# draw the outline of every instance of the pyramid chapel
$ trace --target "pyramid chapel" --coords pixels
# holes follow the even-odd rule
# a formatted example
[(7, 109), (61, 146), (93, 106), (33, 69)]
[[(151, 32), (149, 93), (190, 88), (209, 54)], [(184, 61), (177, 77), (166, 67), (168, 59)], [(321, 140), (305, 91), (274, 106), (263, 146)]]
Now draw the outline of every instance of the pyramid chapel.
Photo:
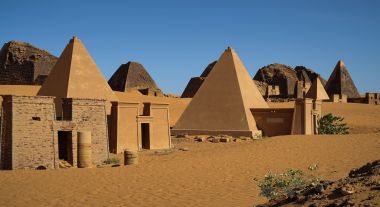
[(4, 170), (23, 169), (48, 169), (59, 168), (63, 166), (78, 167), (89, 167), (101, 165), (109, 158), (109, 152), (120, 153), (127, 149), (136, 151), (143, 149), (169, 149), (171, 145), (169, 121), (169, 104), (148, 102), (140, 103), (119, 101), (116, 96), (87, 50), (80, 40), (74, 36), (69, 42), (36, 96), (4, 95), (0, 96), (2, 111), (0, 127), (7, 133), (1, 133), (0, 140), (0, 169)]
[(258, 131), (255, 120), (251, 112), (251, 108), (268, 108), (268, 106), (254, 83), (245, 67), (235, 51), (229, 47), (224, 52), (216, 63), (199, 89), (173, 128), (171, 133), (178, 134), (184, 133), (189, 134), (208, 134), (215, 135), (224, 134), (234, 136), (253, 136)]

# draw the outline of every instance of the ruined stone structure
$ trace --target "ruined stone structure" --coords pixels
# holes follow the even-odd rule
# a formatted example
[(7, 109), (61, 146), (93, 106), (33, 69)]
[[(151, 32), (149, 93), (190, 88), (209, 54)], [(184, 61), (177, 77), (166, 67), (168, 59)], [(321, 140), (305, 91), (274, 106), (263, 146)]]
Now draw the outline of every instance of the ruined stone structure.
[[(268, 85), (267, 83), (261, 81), (253, 80), (253, 81), (264, 98), (266, 98), (267, 97)], [(275, 91), (277, 91), (277, 87), (276, 89), (277, 86), (274, 86), (275, 87), (273, 93), (278, 93)], [(279, 91), (279, 87), (278, 86), (278, 91)]]
[(325, 88), (330, 98), (334, 100), (333, 96), (336, 94), (340, 95), (340, 96), (344, 95), (348, 98), (357, 98), (361, 97), (348, 71), (345, 65), (342, 60), (339, 60), (329, 78), (325, 86)]
[(108, 83), (114, 91), (119, 91), (124, 92), (130, 90), (139, 90), (142, 94), (146, 95), (163, 96), (162, 92), (157, 86), (155, 82), (151, 77), (142, 64), (135, 62), (129, 62), (125, 64), (122, 64), (117, 70), (111, 77), (108, 82)]
[[(140, 115), (138, 103), (119, 102), (116, 96), (107, 83), (89, 54), (79, 39), (74, 37), (66, 47), (53, 69), (36, 96), (3, 95), (1, 100), (0, 133), (0, 169), (34, 169), (57, 168), (61, 165), (69, 166), (88, 167), (99, 165), (108, 158), (109, 146), (113, 152), (120, 152), (125, 149), (165, 149), (170, 148), (169, 117), (168, 104), (152, 103), (144, 103), (144, 109)], [(131, 113), (125, 106), (135, 106)], [(113, 106), (111, 111), (111, 101)]]
[(306, 80), (304, 79), (308, 79), (311, 81), (309, 82), (314, 82), (314, 81), (318, 76), (324, 87), (326, 83), (326, 80), (323, 79), (320, 74), (317, 73), (313, 70), (309, 68), (307, 68), (303, 66), (297, 66), (293, 69), (296, 71), (298, 79), (304, 81)]
[(259, 81), (265, 82), (269, 85), (278, 85), (280, 89), (280, 94), (284, 97), (292, 97), (294, 96), (294, 92), (298, 78), (296, 72), (289, 66), (284, 65), (280, 64), (271, 64), (269, 65), (264, 67), (258, 70), (253, 79)]
[(172, 130), (172, 134), (204, 134), (215, 135), (224, 134), (234, 136), (255, 136), (260, 133), (256, 126), (255, 121), (250, 110), (252, 108), (268, 108), (267, 104), (260, 93), (240, 59), (232, 48), (228, 48), (223, 53), (187, 107), (175, 125)]
[(336, 103), (347, 103), (348, 97), (347, 99), (347, 95), (343, 94), (333, 94), (331, 95), (330, 96), (330, 101)]
[(7, 95), (2, 97), (1, 136), (1, 156), (0, 163), (1, 169), (35, 169), (39, 167), (46, 168), (58, 168), (60, 159), (68, 162), (73, 166), (77, 166), (77, 132), (84, 130), (91, 131), (92, 164), (95, 165), (101, 164), (107, 158), (108, 152), (107, 125), (105, 106), (105, 100), (85, 99), (74, 99), (68, 98), (63, 100), (64, 117), (58, 120), (55, 115), (55, 110), (54, 97), (40, 96), (19, 96)]
[(192, 77), (188, 83), (181, 96), (181, 98), (192, 98), (196, 93), (204, 81), (205, 79), (211, 71), (216, 63), (218, 62), (216, 61), (214, 61), (211, 63), (205, 68), (200, 77)]
[(112, 123), (110, 143), (110, 150), (114, 153), (119, 153), (126, 149), (130, 150), (153, 149), (167, 149), (171, 146), (170, 139), (169, 114), (168, 104), (160, 103), (144, 103), (143, 112), (139, 111), (138, 103), (117, 102), (113, 102), (112, 111)]
[(311, 82), (309, 81), (297, 81), (296, 84), (295, 90), (294, 95), (295, 93), (295, 98), (304, 98), (309, 90), (311, 86)]
[(279, 96), (280, 94), (280, 90), (278, 85), (268, 85), (267, 88), (266, 93), (266, 97), (275, 96)]
[(348, 102), (355, 103), (362, 103), (367, 104), (380, 105), (380, 93), (375, 93), (367, 92), (364, 97), (356, 98), (350, 98), (349, 97)]
[(20, 85), (41, 85), (48, 75), (55, 64), (58, 58), (45, 51), (37, 48), (27, 43), (14, 41), (9, 42), (4, 44), (4, 45), (0, 51), (0, 84), (4, 84), (13, 85), (17, 84)]
[(324, 86), (326, 81), (320, 77), (318, 73), (314, 72), (314, 71), (303, 66), (296, 66), (295, 69), (289, 66), (281, 64), (271, 64), (264, 67), (259, 70), (254, 77), (254, 80), (263, 82), (269, 85), (279, 85), (280, 89), (280, 93), (277, 98), (304, 98), (315, 79), (318, 77)]
[(253, 115), (257, 125), (257, 128), (262, 131), (263, 136), (273, 136), (295, 134), (302, 134), (307, 135), (318, 134), (318, 120), (320, 119), (322, 112), (321, 108), (322, 100), (318, 99), (301, 98), (296, 100), (295, 107), (293, 108), (262, 108), (250, 109)]
[(321, 100), (315, 100), (307, 98), (303, 98), (305, 99), (297, 99), (295, 103), (295, 106), (293, 116), (292, 127), (291, 134), (303, 134), (307, 135), (318, 134), (318, 120), (320, 119), (322, 112), (321, 108), (322, 102)]

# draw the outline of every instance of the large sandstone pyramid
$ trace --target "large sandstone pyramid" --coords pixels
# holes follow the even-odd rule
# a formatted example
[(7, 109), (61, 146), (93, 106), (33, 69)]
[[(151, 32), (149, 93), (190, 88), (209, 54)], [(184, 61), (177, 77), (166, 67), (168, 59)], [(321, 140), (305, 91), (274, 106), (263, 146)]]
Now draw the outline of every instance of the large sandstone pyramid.
[(268, 108), (267, 104), (260, 93), (240, 59), (232, 48), (228, 48), (221, 56), (183, 113), (173, 128), (173, 134), (179, 134), (183, 133), (190, 134), (224, 134), (238, 136), (252, 136), (257, 129), (255, 121), (250, 110), (252, 108)]
[(327, 82), (325, 86), (325, 88), (327, 92), (330, 97), (334, 94), (340, 94), (347, 95), (348, 98), (355, 98), (360, 97), (360, 95), (348, 71), (345, 65), (342, 60), (339, 60), (334, 69)]
[(11, 41), (5, 44), (0, 51), (0, 84), (15, 85), (41, 85), (50, 72), (57, 60), (57, 58), (46, 51), (35, 47), (28, 43), (15, 41)]
[(328, 100), (329, 98), (329, 97), (325, 90), (322, 82), (318, 76), (317, 78), (315, 78), (311, 86), (306, 95), (306, 98), (310, 98), (320, 100)]
[(142, 64), (135, 62), (130, 62), (121, 65), (117, 70), (111, 77), (108, 82), (108, 83), (114, 91), (119, 91), (124, 92), (130, 90), (143, 90), (148, 89), (160, 93), (162, 93), (160, 89), (157, 86), (155, 82), (151, 77)]
[(62, 53), (47, 79), (45, 81), (38, 93), (38, 95), (49, 96), (55, 96), (57, 105), (57, 114), (60, 110), (60, 98), (79, 98), (102, 99), (109, 101), (116, 101), (117, 98), (110, 87), (87, 50), (82, 43), (77, 37), (73, 37)]

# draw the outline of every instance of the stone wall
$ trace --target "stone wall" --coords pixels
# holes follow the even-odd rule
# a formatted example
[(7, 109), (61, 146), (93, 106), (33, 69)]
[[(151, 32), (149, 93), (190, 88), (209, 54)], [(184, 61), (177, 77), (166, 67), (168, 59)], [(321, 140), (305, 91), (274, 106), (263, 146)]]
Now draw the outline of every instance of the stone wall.
[(101, 164), (108, 156), (108, 147), (107, 118), (104, 100), (84, 99), (73, 99), (69, 98), (63, 99), (65, 120), (56, 120), (55, 113), (54, 97), (40, 96), (17, 96), (7, 95), (3, 97), (2, 106), (1, 127), (1, 150), (0, 165), (1, 169), (35, 169), (41, 166), (48, 168), (58, 168), (59, 148), (58, 144), (60, 132), (67, 132), (70, 136), (65, 138), (70, 139), (71, 159), (70, 163), (74, 166), (77, 166), (77, 131), (91, 131), (92, 137), (91, 143), (92, 155), (92, 161), (94, 165)]
[[(64, 98), (63, 101), (64, 116), (63, 119), (67, 121), (71, 121), (74, 128), (72, 129), (73, 143), (76, 142), (77, 131), (91, 131), (91, 138), (92, 160), (93, 164), (96, 165), (100, 164), (107, 159), (108, 155), (108, 140), (107, 117), (105, 105), (105, 100), (89, 99), (82, 99)], [(76, 156), (76, 150), (74, 151), (75, 144), (73, 144), (73, 155)], [(64, 130), (69, 130), (66, 128), (60, 127)], [(65, 110), (69, 108), (69, 111), (65, 111)]]
[(53, 97), (21, 96), (3, 96), (3, 119), (5, 123), (3, 123), (3, 132), (2, 136), (5, 141), (2, 152), (4, 153), (2, 157), (2, 169), (34, 169), (40, 166), (43, 166), (47, 168), (54, 168), (54, 145), (52, 137), (53, 135), (54, 110)]

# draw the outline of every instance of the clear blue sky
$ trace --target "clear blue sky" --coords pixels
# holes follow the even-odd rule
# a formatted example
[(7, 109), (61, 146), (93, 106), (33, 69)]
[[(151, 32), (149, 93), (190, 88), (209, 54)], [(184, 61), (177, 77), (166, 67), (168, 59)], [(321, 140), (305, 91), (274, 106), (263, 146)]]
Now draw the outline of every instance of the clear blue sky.
[(137, 61), (142, 63), (164, 92), (181, 94), (191, 76), (199, 76), (207, 64), (217, 59), (227, 46), (232, 46), (236, 50), (252, 77), (260, 67), (273, 63), (283, 63), (291, 66), (302, 65), (314, 69), (327, 79), (339, 58), (344, 60), (360, 92), (371, 91), (380, 91), (380, 16), (380, 1), (374, 0), (353, 1), (343, 0), (308, 1), (301, 0), (253, 1), (223, 0), (213, 1), (182, 1), (178, 0), (168, 1), (68, 1), (40, 0), (36, 1), (0, 0), (0, 44), (12, 40), (25, 41), (59, 56), (72, 36), (77, 35), (85, 45), (107, 80), (121, 64), (130, 61)]

